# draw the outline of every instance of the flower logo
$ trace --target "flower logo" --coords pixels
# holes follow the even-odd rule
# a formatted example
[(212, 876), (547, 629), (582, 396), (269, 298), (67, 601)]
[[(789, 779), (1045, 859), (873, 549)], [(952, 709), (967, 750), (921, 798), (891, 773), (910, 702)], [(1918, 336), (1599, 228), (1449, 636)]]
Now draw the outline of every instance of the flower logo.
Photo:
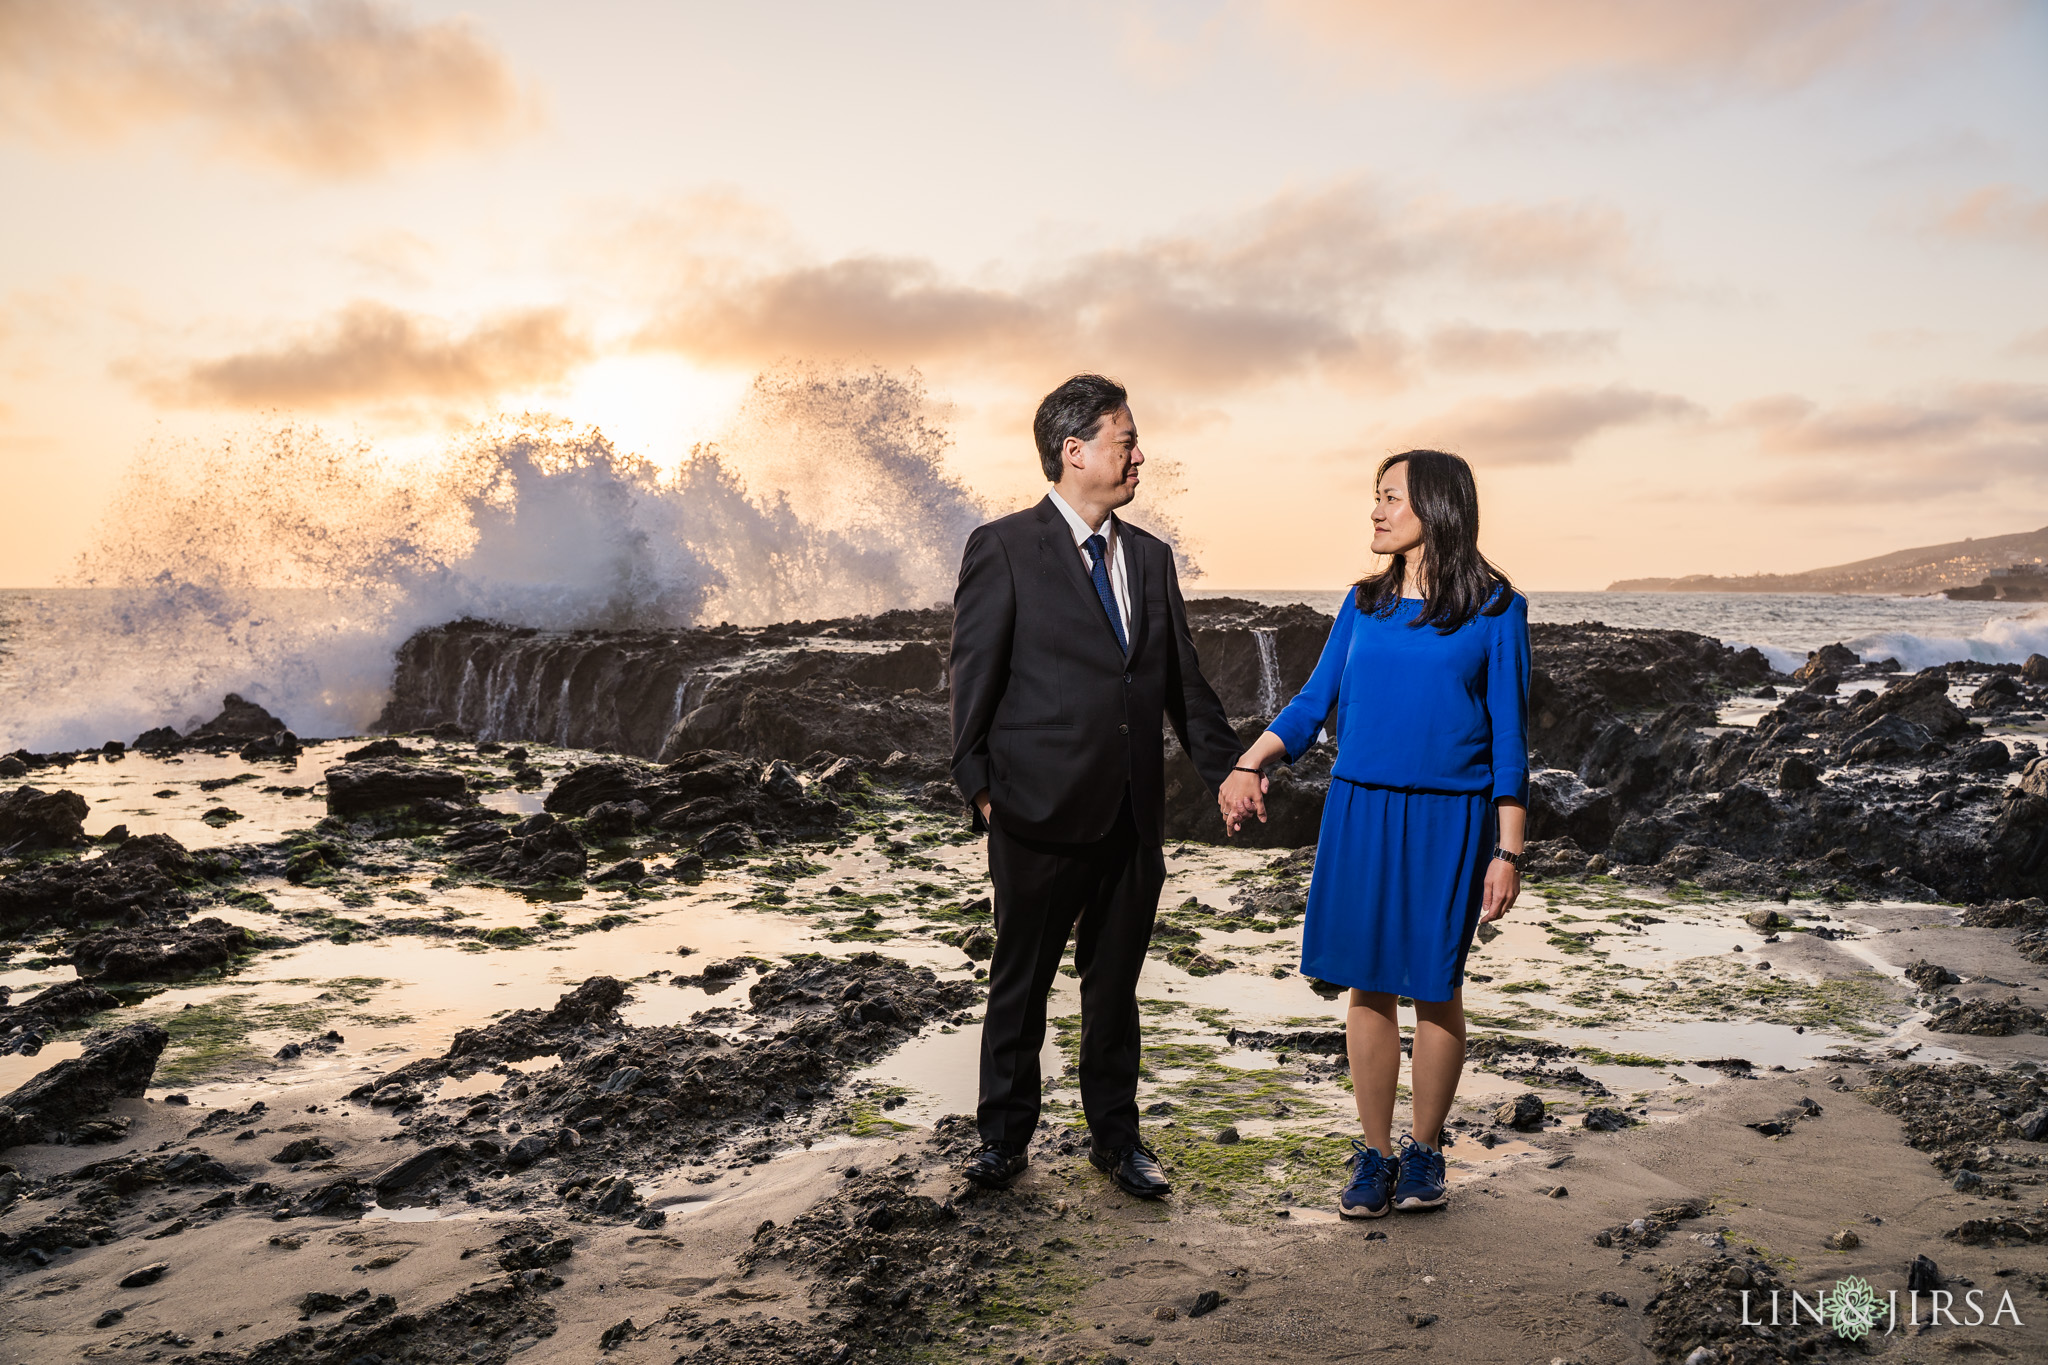
[(1833, 1290), (1825, 1294), (1824, 1313), (1835, 1335), (1846, 1341), (1857, 1341), (1871, 1331), (1880, 1318), (1880, 1303), (1874, 1288), (1862, 1277), (1849, 1277), (1837, 1281)]

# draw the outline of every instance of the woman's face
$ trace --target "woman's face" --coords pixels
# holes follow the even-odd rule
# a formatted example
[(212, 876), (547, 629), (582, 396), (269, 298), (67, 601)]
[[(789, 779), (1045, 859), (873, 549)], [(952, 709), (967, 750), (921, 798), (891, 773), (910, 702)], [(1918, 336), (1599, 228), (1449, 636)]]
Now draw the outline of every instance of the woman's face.
[(1373, 532), (1370, 548), (1373, 554), (1386, 555), (1412, 552), (1421, 544), (1423, 528), (1408, 499), (1407, 464), (1405, 460), (1389, 467), (1381, 477), (1376, 492), (1375, 506), (1372, 514)]

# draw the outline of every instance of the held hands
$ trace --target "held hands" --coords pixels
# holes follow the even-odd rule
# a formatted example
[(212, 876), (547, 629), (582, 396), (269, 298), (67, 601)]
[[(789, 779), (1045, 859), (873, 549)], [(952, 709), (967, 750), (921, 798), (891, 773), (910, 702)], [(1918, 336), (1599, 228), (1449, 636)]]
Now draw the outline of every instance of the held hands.
[(1228, 834), (1234, 836), (1246, 823), (1248, 816), (1255, 813), (1262, 824), (1268, 820), (1264, 799), (1271, 786), (1263, 770), (1286, 753), (1284, 742), (1270, 731), (1261, 734), (1237, 761), (1219, 789), (1218, 802)]
[(1484, 878), (1481, 924), (1490, 923), (1505, 915), (1519, 897), (1520, 873), (1516, 866), (1502, 859), (1490, 859)]
[(1258, 775), (1234, 770), (1219, 789), (1218, 800), (1227, 833), (1233, 837), (1245, 823), (1248, 816), (1254, 812), (1262, 823), (1268, 820), (1263, 799), (1271, 784), (1263, 774)]
[(988, 789), (984, 788), (974, 797), (974, 803), (979, 811), (984, 823), (988, 822), (991, 810), (991, 804)]

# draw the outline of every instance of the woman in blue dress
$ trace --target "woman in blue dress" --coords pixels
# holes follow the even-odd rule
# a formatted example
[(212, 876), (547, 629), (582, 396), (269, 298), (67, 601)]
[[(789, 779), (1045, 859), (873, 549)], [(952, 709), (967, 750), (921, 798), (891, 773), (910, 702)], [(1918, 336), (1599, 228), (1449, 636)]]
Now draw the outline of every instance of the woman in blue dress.
[[(1371, 549), (1392, 559), (1347, 594), (1312, 677), (1241, 758), (1218, 798), (1232, 834), (1253, 811), (1263, 820), (1264, 768), (1276, 759), (1296, 762), (1326, 727), (1339, 749), (1324, 810), (1303, 929), (1302, 974), (1351, 988), (1346, 1023), (1348, 1056), (1363, 1137), (1354, 1141), (1349, 1184), (1339, 1197), (1340, 1213), (1355, 1219), (1445, 1203), (1444, 1126), (1465, 1058), (1464, 966), (1477, 926), (1501, 917), (1518, 897), (1528, 786), (1526, 727), (1529, 668), (1527, 602), (1478, 551), (1478, 498), (1470, 467), (1459, 456), (1418, 449), (1389, 457), (1378, 469)], [(1396, 1008), (1400, 996), (1414, 1000), (1417, 1021), (1412, 1046), (1412, 1129), (1395, 1152), (1391, 1126), (1402, 1050)]]

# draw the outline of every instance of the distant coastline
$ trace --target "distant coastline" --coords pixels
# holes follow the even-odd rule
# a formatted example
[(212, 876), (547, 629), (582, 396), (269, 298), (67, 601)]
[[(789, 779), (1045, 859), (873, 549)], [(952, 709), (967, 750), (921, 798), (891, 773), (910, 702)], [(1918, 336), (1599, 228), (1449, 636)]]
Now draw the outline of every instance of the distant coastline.
[(1996, 571), (2048, 559), (2048, 527), (2035, 531), (1901, 550), (1866, 560), (1796, 573), (1731, 576), (1700, 574), (1666, 578), (1651, 577), (1617, 580), (1607, 587), (1608, 592), (1751, 593), (1782, 594), (1933, 595), (1949, 589), (1974, 587)]

